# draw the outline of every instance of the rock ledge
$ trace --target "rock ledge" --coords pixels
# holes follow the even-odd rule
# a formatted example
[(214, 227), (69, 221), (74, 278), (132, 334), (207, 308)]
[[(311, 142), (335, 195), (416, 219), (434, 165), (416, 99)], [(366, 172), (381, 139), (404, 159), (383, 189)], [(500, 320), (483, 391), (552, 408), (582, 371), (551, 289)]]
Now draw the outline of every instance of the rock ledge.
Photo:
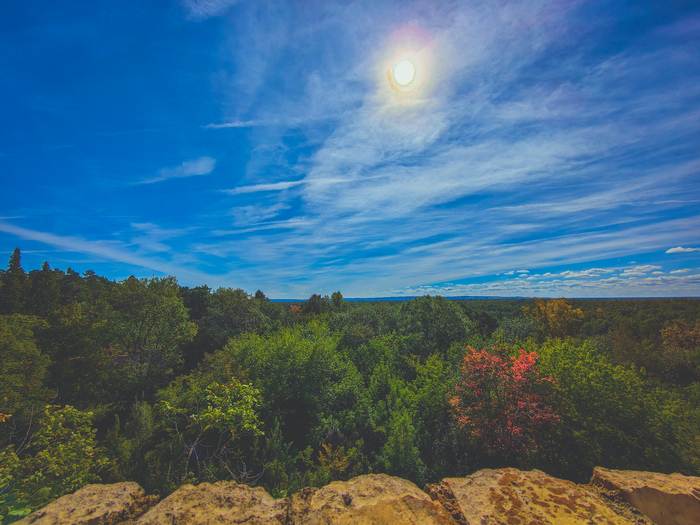
[(344, 482), (334, 482), (322, 488), (306, 488), (287, 498), (275, 499), (262, 489), (230, 482), (204, 483), (197, 486), (185, 485), (159, 503), (156, 496), (144, 496), (144, 490), (135, 483), (121, 483), (113, 485), (91, 485), (62, 498), (22, 520), (23, 525), (85, 524), (96, 525), (175, 525), (272, 524), (279, 525), (324, 524), (363, 525), (367, 524), (510, 525), (597, 525), (700, 525), (700, 478), (644, 472), (595, 469), (590, 485), (580, 485), (556, 478), (537, 470), (526, 472), (511, 468), (494, 470), (485, 469), (463, 478), (447, 478), (438, 483), (426, 486), (423, 492), (410, 481), (382, 474), (363, 475)]

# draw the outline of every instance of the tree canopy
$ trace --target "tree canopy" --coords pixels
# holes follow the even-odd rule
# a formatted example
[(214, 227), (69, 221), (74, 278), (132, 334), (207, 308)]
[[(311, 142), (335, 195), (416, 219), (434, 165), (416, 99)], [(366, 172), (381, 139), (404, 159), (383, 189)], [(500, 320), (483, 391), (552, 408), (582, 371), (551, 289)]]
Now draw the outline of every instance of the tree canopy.
[(92, 272), (61, 271), (47, 264), (25, 273), (19, 250), (15, 250), (0, 277), (0, 513), (8, 524), (50, 500), (91, 482), (137, 481), (149, 492), (165, 496), (183, 484), (225, 479), (262, 486), (277, 497), (363, 473), (384, 472), (423, 484), (489, 467), (538, 468), (560, 477), (584, 483), (594, 466), (700, 475), (700, 299), (590, 300), (562, 299), (451, 300), (427, 296), (398, 302), (345, 300), (341, 292), (312, 294), (306, 302), (282, 303), (236, 288), (183, 287), (172, 277), (111, 281)]

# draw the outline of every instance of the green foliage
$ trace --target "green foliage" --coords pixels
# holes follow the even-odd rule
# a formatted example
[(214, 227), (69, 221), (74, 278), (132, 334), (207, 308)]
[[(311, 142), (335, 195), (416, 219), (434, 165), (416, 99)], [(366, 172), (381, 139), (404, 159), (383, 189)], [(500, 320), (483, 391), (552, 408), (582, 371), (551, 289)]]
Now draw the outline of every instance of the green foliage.
[[(225, 478), (246, 482), (239, 473), (234, 472), (238, 458), (237, 452), (233, 445), (242, 436), (263, 436), (256, 408), (260, 403), (260, 392), (251, 386), (232, 379), (226, 383), (210, 382), (202, 375), (196, 374), (187, 378), (181, 378), (159, 393), (158, 411), (162, 416), (164, 425), (184, 452), (181, 456), (172, 458), (171, 469), (179, 485), (188, 481), (210, 481)], [(248, 474), (244, 467), (242, 473)]]
[(426, 470), (425, 475), (427, 479), (440, 479), (461, 472), (467, 472), (468, 465), (464, 447), (457, 438), (459, 434), (452, 416), (452, 411), (446, 394), (452, 390), (457, 380), (451, 366), (438, 355), (434, 354), (427, 359), (425, 364), (415, 364), (416, 378), (409, 386), (411, 394), (410, 405), (417, 434), (417, 445)]
[(32, 313), (41, 317), (46, 317), (59, 306), (60, 286), (59, 281), (51, 270), (48, 262), (44, 262), (41, 271), (33, 271), (29, 273), (28, 277), (30, 284), (27, 300), (28, 308)]
[(14, 450), (14, 446), (10, 445), (0, 450), (0, 524), (5, 522), (11, 512), (15, 512), (15, 516), (19, 508), (22, 516), (25, 514), (26, 502), (22, 502), (22, 495), (19, 491), (16, 478), (17, 474), (20, 470), (20, 462), (18, 457)]
[(104, 452), (97, 444), (95, 437), (96, 430), (91, 428), (93, 413), (80, 411), (68, 405), (63, 408), (49, 405), (46, 408), (38, 430), (34, 435), (27, 453), (34, 455), (23, 458), (23, 467), (31, 473), (24, 486), (32, 492), (42, 487), (51, 487), (54, 498), (72, 492), (87, 484), (99, 481), (98, 472), (109, 464)]
[(581, 477), (588, 475), (594, 466), (599, 465), (611, 468), (664, 471), (678, 467), (678, 459), (674, 449), (673, 418), (679, 416), (679, 407), (668, 394), (661, 390), (649, 388), (637, 371), (617, 365), (587, 342), (580, 343), (570, 340), (550, 340), (540, 347), (540, 370), (556, 378), (561, 399), (560, 412), (565, 421), (560, 434), (553, 444), (552, 457), (556, 456), (555, 467)]
[(340, 311), (344, 309), (345, 306), (344, 299), (340, 291), (336, 291), (331, 295), (331, 299), (333, 306), (336, 311)]
[[(259, 289), (253, 297), (241, 290), (179, 287), (174, 278), (110, 281), (93, 273), (53, 269), (47, 263), (25, 275), (18, 249), (0, 275), (0, 311), (11, 315), (0, 316), (0, 437), (15, 445), (0, 449), (0, 513), (11, 522), (64, 491), (96, 479), (139, 482), (150, 493), (169, 494), (182, 483), (231, 479), (262, 485), (276, 496), (369, 472), (389, 472), (420, 482), (467, 474), (495, 463), (543, 470), (560, 477), (584, 481), (594, 465), (700, 475), (700, 300), (450, 300), (431, 296), (403, 302), (347, 302), (339, 292), (294, 305), (271, 302)], [(466, 382), (459, 368), (468, 354), (464, 346), (488, 348), (509, 367), (518, 347), (537, 353), (540, 372), (557, 378), (546, 397), (561, 424), (540, 426), (524, 440), (529, 453), (496, 457), (457, 420), (449, 403), (456, 384)], [(485, 402), (508, 408), (509, 372), (493, 383), (472, 418), (481, 413), (480, 429), (496, 436), (508, 434), (507, 410), (488, 412)], [(40, 411), (51, 400), (78, 408), (57, 410), (39, 420)], [(528, 403), (531, 394), (545, 395), (525, 380), (518, 402)], [(84, 417), (87, 409), (100, 430), (100, 446)], [(577, 342), (562, 336), (579, 333)], [(99, 449), (106, 446), (111, 462)]]
[(309, 299), (303, 303), (301, 309), (303, 314), (308, 316), (313, 315), (321, 315), (330, 312), (331, 308), (331, 304), (328, 296), (322, 296), (318, 294), (314, 294), (309, 297)]
[(131, 417), (127, 426), (127, 432), (132, 437), (133, 443), (137, 448), (146, 443), (147, 439), (151, 437), (156, 432), (156, 421), (155, 412), (152, 406), (147, 402), (142, 400), (140, 401), (137, 400), (132, 406), (131, 411)]
[(16, 247), (8, 263), (7, 270), (1, 275), (2, 279), (2, 287), (0, 287), (0, 314), (6, 315), (10, 314), (25, 313), (24, 309), (26, 302), (26, 287), (27, 275), (21, 265), (21, 258), (20, 249)]
[(538, 335), (538, 329), (537, 324), (534, 319), (523, 317), (515, 317), (502, 320), (499, 324), (493, 335), (499, 341), (508, 345), (516, 345), (525, 341)]
[(223, 347), (230, 339), (242, 334), (250, 332), (263, 333), (269, 328), (270, 322), (266, 315), (260, 310), (261, 302), (254, 299), (241, 289), (220, 288), (211, 295), (211, 303), (204, 324), (216, 342), (217, 347)]
[(249, 385), (236, 382), (231, 382), (225, 385), (214, 382), (205, 387), (203, 399), (206, 403), (206, 409), (193, 411), (192, 409), (175, 409), (169, 405), (167, 401), (163, 401), (165, 411), (172, 411), (169, 415), (173, 416), (173, 410), (184, 415), (192, 422), (198, 422), (203, 432), (213, 429), (223, 432), (230, 432), (233, 439), (238, 432), (249, 433), (256, 435), (263, 435), (262, 431), (258, 428), (260, 424), (254, 408), (259, 402), (260, 393)]
[(79, 411), (68, 405), (63, 407), (47, 405), (37, 430), (31, 437), (31, 441), (20, 458), (14, 451), (14, 446), (10, 445), (0, 452), (0, 515), (20, 517), (61, 496), (75, 491), (87, 484), (101, 481), (100, 473), (110, 467), (110, 461), (96, 441), (95, 432), (91, 427), (92, 414)]
[(351, 447), (347, 452), (343, 446), (336, 447), (323, 443), (316, 455), (314, 449), (309, 446), (297, 457), (297, 462), (300, 466), (301, 473), (299, 486), (321, 487), (335, 481), (349, 479), (356, 471), (354, 467), (361, 455), (357, 447)]
[[(369, 341), (372, 337), (386, 335), (396, 331), (399, 314), (399, 306), (385, 302), (371, 302), (351, 303), (343, 302), (345, 308), (339, 312), (333, 312), (329, 318), (329, 326), (331, 330), (343, 333), (344, 339), (340, 346), (349, 346), (356, 347)], [(357, 335), (348, 337), (344, 334), (356, 331)]]
[(109, 300), (106, 321), (103, 325), (104, 337), (116, 354), (126, 357), (127, 361), (122, 368), (132, 384), (132, 388), (138, 392), (142, 390), (153, 391), (154, 387), (165, 383), (168, 378), (172, 376), (183, 361), (181, 344), (190, 341), (196, 333), (197, 329), (195, 324), (188, 320), (188, 312), (178, 295), (179, 288), (174, 277), (146, 279), (137, 279), (132, 276), (118, 284), (112, 291)]
[(68, 404), (82, 410), (91, 410), (98, 421), (115, 408), (121, 408), (119, 404), (115, 404), (116, 393), (124, 389), (124, 378), (118, 374), (100, 339), (100, 333), (104, 317), (102, 312), (86, 303), (74, 303), (54, 309), (47, 319), (47, 326), (39, 332), (38, 342), (50, 357), (48, 386), (57, 393), (57, 403)]
[(309, 325), (284, 328), (268, 336), (246, 334), (234, 340), (210, 360), (204, 362), (204, 369), (217, 379), (221, 377), (217, 371), (241, 369), (262, 393), (261, 416), (268, 426), (273, 427), (277, 421), (288, 439), (298, 444), (305, 443), (308, 436), (320, 421), (323, 413), (333, 413), (327, 407), (329, 388), (341, 379), (337, 349), (337, 337), (330, 333), (325, 325), (313, 322)]
[(407, 410), (400, 410), (392, 414), (386, 430), (387, 440), (382, 450), (381, 458), (385, 469), (388, 474), (406, 478), (419, 484), (424, 483), (425, 468), (417, 445), (418, 439), (416, 430), (412, 423), (411, 418)]
[(418, 353), (425, 357), (436, 350), (445, 353), (452, 343), (459, 341), (465, 341), (474, 328), (474, 324), (465, 314), (458, 304), (449, 301), (442, 297), (425, 296), (402, 303), (400, 310), (400, 318), (397, 328), (398, 334), (418, 334), (421, 338), (421, 344)]
[(0, 438), (6, 438), (11, 427), (25, 426), (33, 414), (37, 414), (50, 398), (52, 394), (45, 386), (46, 376), (50, 358), (39, 350), (34, 341), (34, 331), (41, 328), (44, 323), (39, 318), (16, 314), (9, 316), (0, 316), (0, 372), (0, 412), (13, 417), (4, 423), (0, 422)]

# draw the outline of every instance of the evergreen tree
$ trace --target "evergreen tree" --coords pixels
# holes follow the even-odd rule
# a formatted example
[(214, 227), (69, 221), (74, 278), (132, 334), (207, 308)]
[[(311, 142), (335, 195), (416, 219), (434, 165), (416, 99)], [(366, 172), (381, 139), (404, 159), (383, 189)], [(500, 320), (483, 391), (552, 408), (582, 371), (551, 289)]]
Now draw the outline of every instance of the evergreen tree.
[(51, 269), (48, 263), (45, 260), (40, 271), (34, 270), (29, 273), (27, 309), (30, 313), (45, 318), (58, 307), (59, 301), (60, 285), (56, 275)]
[(7, 269), (2, 276), (3, 284), (0, 297), (0, 314), (8, 315), (15, 313), (22, 313), (25, 302), (25, 287), (27, 276), (21, 265), (21, 255), (19, 247), (15, 249), (9, 261)]
[(67, 306), (75, 303), (82, 302), (86, 299), (87, 291), (82, 278), (79, 273), (73, 270), (70, 267), (66, 269), (65, 277), (61, 280), (60, 289), (61, 302), (62, 306)]

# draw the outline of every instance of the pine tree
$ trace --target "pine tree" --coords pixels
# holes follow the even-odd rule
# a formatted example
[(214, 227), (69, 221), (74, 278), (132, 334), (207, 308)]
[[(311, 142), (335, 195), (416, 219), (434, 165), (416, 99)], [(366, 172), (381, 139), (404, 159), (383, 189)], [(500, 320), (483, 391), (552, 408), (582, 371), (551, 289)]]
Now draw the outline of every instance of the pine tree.
[(0, 291), (0, 314), (8, 315), (15, 313), (22, 313), (25, 301), (25, 285), (27, 276), (21, 265), (21, 254), (19, 248), (15, 248), (9, 261), (8, 266), (2, 277), (3, 285)]
[(57, 274), (51, 270), (48, 262), (44, 262), (40, 271), (31, 271), (28, 276), (29, 282), (27, 288), (28, 292), (28, 298), (26, 308), (29, 313), (42, 317), (46, 317), (58, 307), (59, 303), (59, 292), (60, 286)]

